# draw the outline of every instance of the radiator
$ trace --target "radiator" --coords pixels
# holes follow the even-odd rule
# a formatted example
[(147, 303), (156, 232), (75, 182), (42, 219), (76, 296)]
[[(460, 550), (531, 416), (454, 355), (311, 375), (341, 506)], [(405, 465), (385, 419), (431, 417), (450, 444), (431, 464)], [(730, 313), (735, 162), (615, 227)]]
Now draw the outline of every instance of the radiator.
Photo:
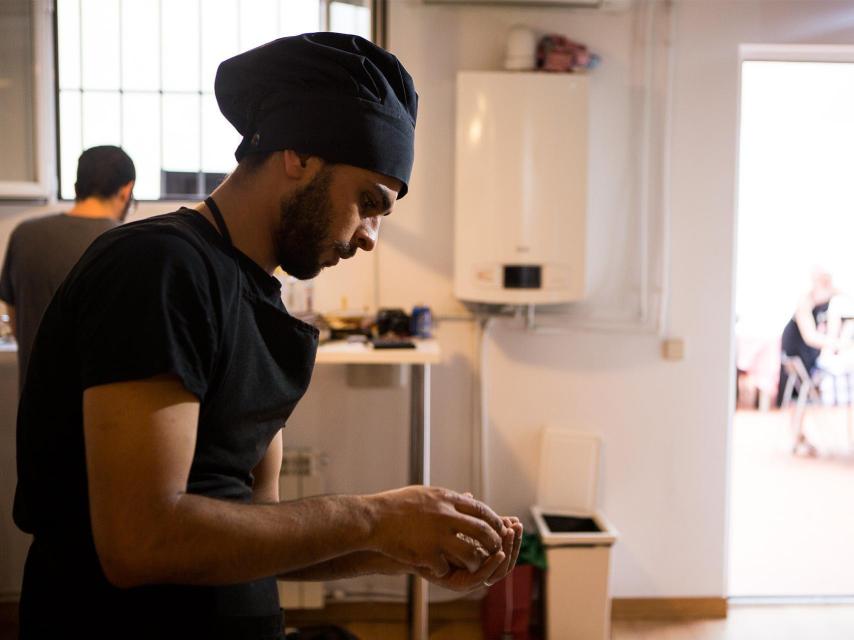
[[(282, 467), (279, 482), (280, 501), (287, 501), (317, 495), (324, 493), (324, 483), (320, 469), (326, 463), (325, 456), (312, 449), (286, 447), (283, 451)], [(324, 604), (324, 582), (300, 582), (278, 580), (278, 587), (280, 606), (286, 609), (309, 609), (322, 608)]]

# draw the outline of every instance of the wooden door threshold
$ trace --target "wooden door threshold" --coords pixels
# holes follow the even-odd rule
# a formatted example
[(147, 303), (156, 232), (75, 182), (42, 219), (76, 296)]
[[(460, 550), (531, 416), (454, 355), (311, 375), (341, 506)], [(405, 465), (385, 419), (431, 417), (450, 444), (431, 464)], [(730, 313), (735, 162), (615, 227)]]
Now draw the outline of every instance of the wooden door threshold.
[(612, 602), (612, 620), (672, 620), (695, 619), (713, 619), (726, 618), (728, 610), (728, 599), (723, 597), (695, 597), (691, 598), (615, 598)]

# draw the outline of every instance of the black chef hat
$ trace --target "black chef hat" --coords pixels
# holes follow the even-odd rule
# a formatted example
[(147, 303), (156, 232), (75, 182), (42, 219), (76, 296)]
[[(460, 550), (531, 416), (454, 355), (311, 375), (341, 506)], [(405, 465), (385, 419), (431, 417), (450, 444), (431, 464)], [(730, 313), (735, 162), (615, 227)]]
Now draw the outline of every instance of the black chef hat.
[(215, 82), (215, 94), (221, 111), (244, 138), (234, 154), (239, 162), (247, 154), (288, 149), (317, 156), (329, 162), (349, 164), (399, 179), (403, 184), (398, 199), (406, 194), (414, 156), (414, 132), (418, 99), (412, 79), (394, 55), (359, 36), (328, 32), (321, 32), (281, 38), (226, 60), (219, 65)]

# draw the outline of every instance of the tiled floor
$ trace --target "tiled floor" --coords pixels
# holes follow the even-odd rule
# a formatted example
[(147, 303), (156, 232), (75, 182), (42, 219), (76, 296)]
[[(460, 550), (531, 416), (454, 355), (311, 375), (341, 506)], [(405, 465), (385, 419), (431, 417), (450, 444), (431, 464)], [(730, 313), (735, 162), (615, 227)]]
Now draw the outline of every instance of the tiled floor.
[(792, 455), (791, 448), (790, 417), (788, 412), (737, 412), (734, 424), (732, 447), (730, 566), (730, 595), (854, 595), (854, 455), (848, 447), (846, 409), (814, 407), (807, 411), (806, 433), (818, 450), (818, 456)]

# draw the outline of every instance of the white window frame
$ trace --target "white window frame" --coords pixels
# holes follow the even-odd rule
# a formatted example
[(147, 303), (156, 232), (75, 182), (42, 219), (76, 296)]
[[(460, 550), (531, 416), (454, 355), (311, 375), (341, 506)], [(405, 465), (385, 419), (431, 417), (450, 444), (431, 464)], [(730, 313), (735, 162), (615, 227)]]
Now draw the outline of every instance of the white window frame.
[(9, 200), (52, 200), (57, 192), (57, 176), (54, 144), (56, 139), (53, 98), (54, 94), (54, 50), (52, 32), (54, 4), (52, 0), (31, 0), (33, 13), (32, 32), (33, 68), (33, 104), (34, 114), (33, 123), (35, 174), (35, 181), (0, 181), (0, 199)]
[[(53, 52), (55, 44), (53, 32), (55, 21), (55, 0), (32, 0), (36, 2), (49, 4), (46, 25), (42, 16), (41, 30), (46, 30), (48, 49), (40, 48), (45, 60), (51, 60), (50, 65), (36, 64), (42, 67), (48, 66), (47, 91), (54, 101), (46, 105), (49, 110), (46, 122), (50, 123), (47, 145), (48, 156), (39, 165), (40, 170), (49, 171), (49, 182), (47, 188), (53, 201), (64, 202), (60, 190), (59, 167), (60, 142), (57, 123), (59, 104), (59, 87), (55, 79), (58, 68), (58, 63)], [(387, 8), (386, 0), (369, 0), (368, 4), (371, 12), (371, 40), (384, 47)], [(331, 6), (333, 2), (362, 5), (362, 0), (320, 0), (320, 27), (325, 30), (329, 28)], [(155, 199), (142, 199), (138, 202), (184, 202), (197, 196), (189, 194), (186, 198), (166, 197)], [(52, 141), (53, 147), (49, 147)]]
[(854, 63), (854, 45), (817, 45), (807, 44), (799, 45), (795, 44), (789, 45), (763, 44), (742, 44), (740, 48), (740, 63), (754, 61), (787, 62), (831, 62)]

